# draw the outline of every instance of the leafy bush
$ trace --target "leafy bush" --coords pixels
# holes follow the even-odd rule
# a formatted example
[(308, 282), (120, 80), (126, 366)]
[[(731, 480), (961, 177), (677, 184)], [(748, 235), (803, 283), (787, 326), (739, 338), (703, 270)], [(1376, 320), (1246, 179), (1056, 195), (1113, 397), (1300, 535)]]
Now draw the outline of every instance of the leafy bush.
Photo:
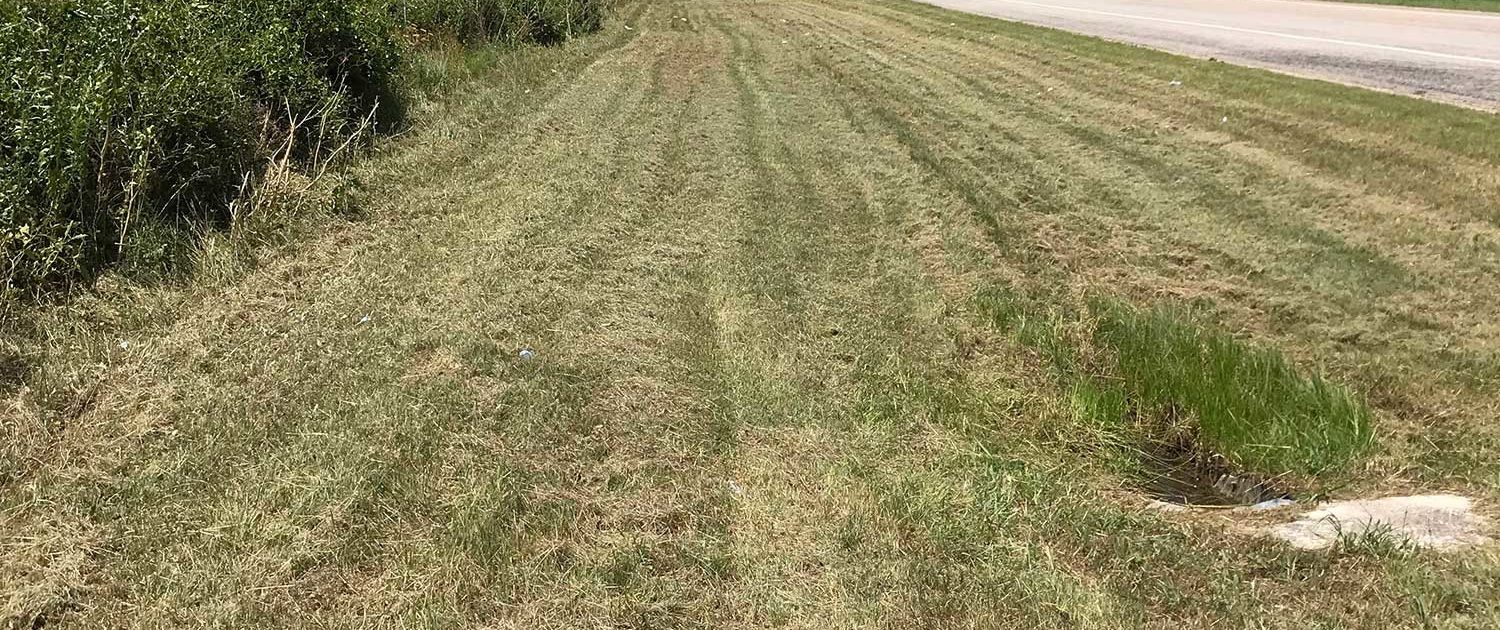
[[(401, 64), (400, 29), (446, 30), (467, 40), (552, 41), (598, 26), (599, 6), (592, 0), (101, 0), (37, 0), (0, 6), (0, 163), (0, 293), (43, 286), (130, 256), (133, 234), (224, 224), (229, 204), (266, 164), (269, 146), (278, 143), (292, 125), (317, 119), (318, 139), (347, 132), (372, 113), (388, 124), (400, 115), (395, 76)], [(320, 144), (306, 141), (294, 152), (300, 160), (316, 159)]]

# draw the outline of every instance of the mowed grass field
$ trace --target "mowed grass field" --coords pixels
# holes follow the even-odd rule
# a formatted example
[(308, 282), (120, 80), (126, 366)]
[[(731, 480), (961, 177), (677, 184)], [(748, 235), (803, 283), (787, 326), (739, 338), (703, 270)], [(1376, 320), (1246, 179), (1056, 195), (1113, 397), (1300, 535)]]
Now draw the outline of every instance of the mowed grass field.
[(470, 59), (434, 58), (430, 72), (473, 75), (418, 111), (419, 124), (360, 167), (366, 216), (329, 225), (249, 271), (149, 287), (105, 280), (97, 292), (11, 322), (4, 340), (0, 600), (8, 627), (523, 628), (1493, 628), (1500, 622), (1500, 554), (1493, 545), (1444, 554), (1367, 536), (1318, 552), (1297, 551), (1260, 533), (1296, 513), (1147, 509), (1154, 458), (1208, 454), (1303, 500), (1461, 491), (1491, 516), (1500, 502), (1500, 300), (1500, 119), (1490, 114), (1175, 56), (893, 0), (623, 3), (600, 34), (559, 46)]

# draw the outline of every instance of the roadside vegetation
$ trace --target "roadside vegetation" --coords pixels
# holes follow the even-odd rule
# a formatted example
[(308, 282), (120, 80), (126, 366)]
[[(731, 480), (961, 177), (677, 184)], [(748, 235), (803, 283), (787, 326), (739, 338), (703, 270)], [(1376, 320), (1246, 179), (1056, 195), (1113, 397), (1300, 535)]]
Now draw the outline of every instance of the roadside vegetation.
[[(35, 310), (0, 341), (0, 618), (12, 627), (509, 627), (1492, 628), (1500, 624), (1500, 556), (1492, 545), (1447, 554), (1421, 550), (1380, 532), (1347, 538), (1326, 552), (1298, 551), (1263, 534), (1297, 510), (1232, 511), (1260, 499), (1463, 492), (1491, 516), (1500, 497), (1500, 327), (1500, 119), (1487, 113), (1164, 53), (897, 0), (620, 2), (594, 34), (541, 47), (465, 48), (506, 28), (459, 28), (432, 12), (421, 23), (450, 25), (396, 67), (405, 128), (339, 170), (362, 220), (322, 222), (238, 271), (165, 285), (110, 271), (74, 299)], [(196, 266), (209, 269), (230, 229), (201, 238)], [(270, 149), (289, 165), (319, 154)], [(1155, 500), (1213, 507), (1165, 512)]]
[[(598, 27), (601, 5), (593, 0), (413, 0), (397, 2), (366, 0), (302, 0), (203, 2), (184, 0), (69, 0), (11, 3), (0, 9), (0, 58), (5, 60), (0, 102), (0, 250), (0, 300), (89, 277), (113, 263), (145, 275), (165, 275), (189, 260), (201, 232), (227, 228), (251, 214), (275, 212), (256, 190), (269, 185), (272, 196), (316, 184), (284, 180), (323, 172), (364, 135), (398, 128), (408, 96), (400, 71), (414, 44), (452, 40), (462, 43), (551, 43)], [(350, 191), (335, 188), (331, 200)]]
[(1369, 4), (1381, 4), (1443, 9), (1496, 12), (1500, 12), (1500, 0), (1333, 0), (1336, 1)]

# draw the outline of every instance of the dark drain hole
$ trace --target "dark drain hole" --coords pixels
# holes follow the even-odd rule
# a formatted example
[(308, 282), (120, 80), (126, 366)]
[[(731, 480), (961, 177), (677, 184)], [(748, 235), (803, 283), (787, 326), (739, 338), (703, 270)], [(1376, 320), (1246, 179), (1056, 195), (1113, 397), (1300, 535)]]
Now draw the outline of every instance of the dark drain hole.
[(1272, 480), (1254, 474), (1233, 470), (1226, 459), (1221, 456), (1205, 453), (1190, 436), (1153, 442), (1142, 452), (1141, 485), (1146, 494), (1157, 500), (1174, 504), (1198, 506), (1234, 506), (1251, 505), (1271, 500), (1292, 498), (1290, 494), (1277, 488)]

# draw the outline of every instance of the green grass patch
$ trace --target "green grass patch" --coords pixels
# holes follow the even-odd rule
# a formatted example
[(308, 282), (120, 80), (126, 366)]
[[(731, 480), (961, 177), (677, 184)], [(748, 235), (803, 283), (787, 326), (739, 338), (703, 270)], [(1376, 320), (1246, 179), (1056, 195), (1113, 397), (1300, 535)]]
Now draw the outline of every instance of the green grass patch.
[(1149, 451), (1163, 443), (1180, 444), (1186, 436), (1201, 459), (1221, 456), (1232, 469), (1266, 475), (1315, 476), (1338, 469), (1368, 448), (1373, 441), (1370, 410), (1358, 395), (1318, 374), (1300, 369), (1278, 351), (1250, 344), (1198, 322), (1189, 313), (1170, 307), (1143, 309), (1115, 299), (1097, 299), (1087, 308), (1067, 308), (1062, 301), (1021, 295), (1006, 289), (983, 292), (976, 300), (997, 325), (1047, 363), (1064, 388), (1084, 439), (1107, 447), (1126, 446), (1133, 451)]
[(1369, 446), (1372, 440), (1371, 411), (1349, 390), (1318, 375), (1299, 370), (1278, 351), (1248, 345), (1227, 334), (1193, 325), (1174, 311), (1166, 309), (1139, 310), (1119, 302), (1101, 302), (1094, 307), (1097, 323), (1094, 340), (1112, 355), (1112, 373), (1136, 404), (1170, 419), (1190, 419), (1205, 445), (1243, 468), (1270, 474), (1293, 473), (1318, 474), (1341, 466)]

